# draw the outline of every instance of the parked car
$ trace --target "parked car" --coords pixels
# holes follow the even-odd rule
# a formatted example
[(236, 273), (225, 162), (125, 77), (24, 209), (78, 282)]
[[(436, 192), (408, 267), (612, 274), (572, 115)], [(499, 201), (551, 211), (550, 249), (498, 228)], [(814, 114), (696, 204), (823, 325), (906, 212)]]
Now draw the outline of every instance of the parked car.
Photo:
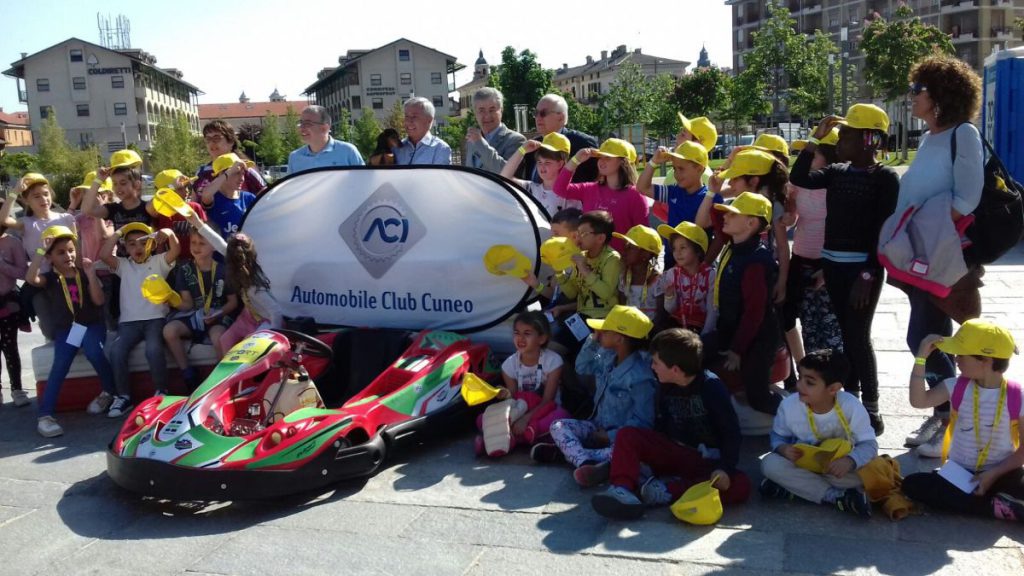
[(269, 182), (277, 180), (287, 176), (288, 172), (288, 165), (277, 165), (275, 166), (271, 166), (266, 169), (265, 179)]

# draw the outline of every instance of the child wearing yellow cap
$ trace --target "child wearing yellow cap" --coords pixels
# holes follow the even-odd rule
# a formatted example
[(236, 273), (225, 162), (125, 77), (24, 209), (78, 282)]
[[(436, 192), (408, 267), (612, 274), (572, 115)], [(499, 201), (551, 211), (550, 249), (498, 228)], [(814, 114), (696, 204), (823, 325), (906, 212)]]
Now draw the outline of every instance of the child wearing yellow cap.
[[(512, 180), (522, 187), (543, 205), (549, 215), (553, 215), (566, 208), (582, 208), (582, 203), (577, 200), (569, 200), (555, 194), (553, 190), (554, 184), (569, 156), (571, 145), (567, 137), (558, 132), (552, 132), (543, 137), (543, 141), (528, 140), (514, 152), (501, 171), (501, 175)], [(527, 154), (533, 154), (535, 167), (541, 182), (516, 179), (515, 174)]]
[[(153, 181), (154, 187), (158, 192), (165, 188), (170, 188), (184, 201), (191, 211), (199, 215), (200, 219), (205, 222), (208, 218), (201, 204), (192, 200), (191, 180), (175, 168), (162, 171), (155, 175)], [(181, 249), (179, 256), (179, 265), (191, 260), (193, 256), (191, 251), (190, 232), (191, 227), (186, 216), (176, 212), (168, 215), (158, 210), (155, 204), (155, 196), (149, 203), (156, 213), (156, 225), (158, 229), (167, 228), (173, 229), (178, 238)]]
[[(965, 322), (953, 337), (930, 334), (921, 343), (910, 378), (909, 400), (912, 406), (919, 409), (932, 408), (949, 402), (951, 410), (949, 423), (943, 441), (942, 458), (946, 465), (940, 471), (912, 474), (903, 479), (902, 490), (910, 498), (937, 509), (1024, 523), (1024, 450), (1021, 446), (1020, 420), (1024, 413), (1021, 384), (1005, 377), (1010, 357), (1017, 352), (1013, 336), (1006, 328), (981, 319), (973, 319)], [(926, 390), (926, 359), (936, 350), (955, 356), (960, 376), (947, 379), (938, 386)], [(970, 479), (956, 484), (951, 479), (958, 475)]]
[(613, 233), (613, 237), (619, 238), (625, 242), (625, 248), (622, 257), (622, 273), (618, 287), (620, 303), (638, 308), (653, 321), (659, 309), (662, 295), (661, 275), (657, 268), (658, 258), (662, 252), (662, 243), (657, 231), (646, 226), (638, 225), (633, 227), (625, 234)]
[(206, 187), (201, 189), (201, 201), (214, 228), (226, 239), (232, 234), (238, 231), (242, 218), (256, 200), (256, 195), (245, 189), (245, 176), (254, 164), (250, 161), (244, 160), (232, 152), (218, 157), (213, 163), (213, 178)]
[[(14, 187), (8, 191), (7, 198), (0, 210), (0, 223), (8, 229), (20, 232), (27, 259), (31, 259), (37, 250), (42, 247), (42, 232), (52, 226), (65, 226), (77, 235), (77, 229), (74, 214), (53, 212), (53, 192), (48, 181), (43, 175), (36, 173), (28, 173), (23, 176)], [(31, 285), (23, 286), (20, 297), (21, 307), (28, 318), (38, 318), (38, 325), (45, 339), (52, 340), (54, 336), (49, 316), (49, 309), (42, 293)], [(9, 217), (14, 205), (19, 199), (25, 207), (25, 214), (17, 219)], [(49, 261), (42, 261), (42, 272), (47, 272), (51, 269)]]
[[(845, 118), (830, 116), (822, 120), (796, 161), (790, 174), (792, 184), (808, 189), (826, 189), (826, 220), (821, 262), (827, 291), (842, 331), (844, 347), (851, 369), (844, 386), (847, 391), (859, 396), (868, 411), (877, 434), (883, 434), (884, 424), (879, 411), (879, 390), (876, 360), (871, 338), (871, 325), (884, 281), (884, 273), (877, 256), (879, 236), (883, 223), (895, 210), (899, 193), (899, 176), (893, 169), (878, 163), (877, 152), (884, 144), (889, 119), (877, 105), (857, 104), (851, 106)], [(836, 151), (839, 162), (813, 172), (810, 168), (818, 143), (829, 136), (836, 126), (839, 130)]]
[[(108, 220), (91, 216), (80, 209), (85, 196), (96, 177), (96, 171), (90, 171), (85, 176), (81, 185), (71, 188), (68, 208), (68, 212), (75, 215), (79, 238), (81, 255), (95, 262), (100, 262), (99, 251), (104, 239), (110, 236), (114, 229), (112, 223)], [(97, 195), (99, 202), (103, 204), (113, 201), (113, 182), (108, 178), (98, 188)], [(105, 270), (101, 270), (100, 276), (109, 272)]]
[[(72, 230), (64, 226), (52, 226), (43, 232), (43, 246), (36, 249), (25, 278), (27, 283), (42, 290), (53, 321), (54, 332), (53, 359), (43, 398), (38, 399), (38, 433), (45, 437), (56, 437), (64, 432), (53, 416), (60, 391), (72, 363), (80, 348), (95, 370), (104, 391), (89, 404), (88, 413), (100, 414), (104, 399), (112, 398), (115, 391), (114, 375), (105, 353), (106, 332), (103, 314), (104, 293), (93, 262), (77, 253), (77, 237)], [(52, 271), (41, 272), (43, 259), (50, 261)], [(81, 265), (75, 263), (80, 259)]]
[[(82, 212), (93, 217), (111, 221), (116, 229), (133, 222), (152, 225), (157, 214), (155, 210), (141, 200), (142, 182), (142, 158), (132, 150), (121, 150), (111, 155), (110, 165), (97, 168), (96, 176), (82, 201)], [(120, 201), (100, 203), (99, 190), (105, 186), (108, 178), (112, 184), (114, 194)]]
[(650, 366), (650, 358), (646, 350), (646, 340), (652, 328), (652, 322), (643, 312), (633, 307), (618, 305), (603, 319), (589, 319), (586, 324), (595, 331), (587, 340), (576, 361), (577, 373), (596, 377), (593, 416), (586, 420), (565, 419), (554, 422), (550, 430), (553, 443), (537, 443), (530, 452), (535, 461), (554, 462), (563, 458), (575, 468), (574, 479), (583, 487), (596, 486), (607, 479), (612, 450), (618, 430), (625, 427), (651, 428), (654, 423), (656, 380)]
[[(566, 199), (581, 201), (584, 212), (603, 210), (611, 214), (615, 232), (623, 234), (635, 225), (648, 223), (649, 209), (646, 199), (636, 190), (637, 174), (634, 165), (637, 155), (633, 145), (621, 139), (610, 138), (601, 144), (600, 149), (587, 148), (579, 151), (560, 172), (553, 189), (556, 194)], [(573, 174), (577, 167), (592, 158), (598, 158), (598, 182), (572, 183)], [(621, 252), (626, 244), (620, 239), (614, 237), (611, 241), (612, 248)]]
[(658, 233), (669, 242), (675, 265), (664, 273), (661, 278), (663, 296), (662, 307), (671, 318), (674, 324), (702, 335), (714, 329), (716, 322), (716, 312), (713, 302), (715, 275), (715, 266), (705, 262), (704, 256), (708, 246), (708, 236), (704, 229), (690, 222), (684, 221), (673, 227), (663, 224), (658, 227)]
[[(693, 142), (702, 146), (710, 156), (717, 143), (718, 137), (718, 131), (713, 121), (705, 116), (689, 119), (680, 112), (676, 112), (680, 122), (680, 127), (675, 137), (675, 147), (679, 146), (686, 142)], [(666, 173), (664, 180), (664, 185), (668, 186), (679, 183), (678, 179), (675, 174), (674, 164)], [(706, 186), (714, 172), (707, 166), (701, 176), (701, 184)]]

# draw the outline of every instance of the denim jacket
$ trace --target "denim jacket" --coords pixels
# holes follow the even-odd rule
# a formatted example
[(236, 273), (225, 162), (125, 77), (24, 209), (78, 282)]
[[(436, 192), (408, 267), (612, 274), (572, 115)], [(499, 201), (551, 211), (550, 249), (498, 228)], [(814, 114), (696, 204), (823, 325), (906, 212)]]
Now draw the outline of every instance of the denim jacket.
[(642, 351), (634, 352), (619, 365), (615, 365), (616, 357), (614, 351), (601, 348), (595, 339), (589, 338), (577, 357), (575, 366), (578, 373), (596, 376), (595, 407), (590, 420), (607, 431), (610, 440), (614, 441), (618, 429), (626, 426), (650, 428), (654, 425), (657, 381), (651, 368), (649, 355)]

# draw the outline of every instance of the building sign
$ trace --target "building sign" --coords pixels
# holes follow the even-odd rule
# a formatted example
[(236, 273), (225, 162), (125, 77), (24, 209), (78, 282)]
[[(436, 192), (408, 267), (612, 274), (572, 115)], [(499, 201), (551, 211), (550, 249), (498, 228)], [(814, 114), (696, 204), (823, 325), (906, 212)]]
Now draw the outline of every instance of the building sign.
[(392, 96), (396, 94), (396, 91), (394, 87), (367, 87), (364, 92), (366, 96)]
[(132, 67), (111, 67), (109, 68), (88, 68), (88, 75), (101, 75), (124, 74), (132, 74)]
[[(394, 167), (382, 169), (368, 167), (324, 169), (299, 173), (276, 182), (251, 208), (241, 226), (259, 247), (259, 260), (271, 283), (273, 294), (288, 317), (313, 317), (319, 324), (387, 328), (476, 330), (500, 323), (535, 295), (519, 278), (489, 274), (483, 263), (483, 256), (493, 244), (510, 244), (534, 263), (534, 272), (539, 268), (539, 244), (550, 236), (550, 226), (541, 209), (527, 194), (497, 177), (458, 167)], [(298, 205), (316, 208), (296, 212)], [(282, 226), (288, 226), (289, 234), (281, 234)]]

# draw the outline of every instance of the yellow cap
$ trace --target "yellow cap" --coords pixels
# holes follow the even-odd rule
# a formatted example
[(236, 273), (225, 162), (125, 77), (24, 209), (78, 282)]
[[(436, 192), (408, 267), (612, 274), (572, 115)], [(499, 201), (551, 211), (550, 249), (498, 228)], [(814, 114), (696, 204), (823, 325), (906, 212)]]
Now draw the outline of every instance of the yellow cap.
[[(91, 188), (93, 182), (97, 177), (97, 171), (89, 171), (84, 177), (82, 184), (78, 187)], [(98, 190), (103, 191), (112, 191), (113, 188), (111, 179), (109, 177), (100, 183)]]
[(808, 141), (803, 139), (799, 139), (793, 141), (790, 146), (792, 152), (798, 152), (803, 150), (807, 146)]
[(688, 118), (681, 112), (677, 112), (678, 117), (682, 125), (682, 128), (687, 131), (692, 133), (692, 121)]
[[(178, 170), (174, 169), (168, 169), (162, 171), (155, 175), (153, 181), (154, 187), (158, 189), (163, 188), (175, 188), (178, 180), (185, 175)], [(189, 182), (195, 181), (194, 177), (188, 178)]]
[(979, 319), (972, 319), (963, 323), (954, 335), (939, 342), (937, 348), (946, 353), (954, 355), (973, 355), (990, 357), (1000, 359), (1008, 359), (1017, 352), (1016, 346), (1012, 335), (1009, 330), (990, 322)]
[(872, 104), (859, 103), (851, 106), (848, 110), (844, 119), (840, 120), (840, 123), (856, 129), (879, 130), (884, 132), (888, 131), (890, 122), (888, 117), (884, 110), (877, 106)]
[(711, 525), (720, 520), (724, 512), (719, 490), (712, 485), (713, 480), (692, 485), (670, 508), (674, 516), (680, 520), (694, 525)]
[(114, 169), (125, 168), (133, 168), (141, 166), (143, 162), (140, 156), (134, 150), (126, 149), (112, 153), (110, 161), (110, 168)]
[(572, 257), (580, 253), (580, 249), (571, 239), (563, 237), (551, 237), (541, 245), (540, 252), (541, 261), (549, 265), (553, 270), (560, 271), (565, 270), (573, 265)]
[(772, 215), (772, 204), (770, 200), (761, 194), (749, 192), (744, 192), (734, 199), (731, 204), (715, 204), (714, 208), (718, 210), (747, 216), (760, 217), (770, 222)]
[(764, 133), (757, 137), (753, 144), (753, 146), (769, 152), (777, 152), (789, 157), (789, 147), (785, 139), (779, 135)]
[[(826, 145), (830, 145), (834, 146), (838, 143), (839, 135), (839, 131), (838, 127), (833, 127), (831, 131), (823, 138), (819, 139), (820, 144)], [(810, 133), (813, 134), (817, 131), (817, 127)]]
[(191, 208), (187, 205), (182, 197), (173, 189), (168, 187), (164, 187), (159, 189), (153, 198), (153, 205), (157, 212), (166, 217), (171, 217), (177, 214), (188, 218), (191, 214)]
[(127, 224), (126, 224), (119, 229), (123, 237), (132, 232), (142, 232), (147, 235), (153, 234), (153, 229), (149, 226), (140, 222), (132, 222)]
[(698, 140), (708, 153), (717, 144), (718, 134), (717, 129), (714, 124), (709, 118), (702, 116), (691, 120), (691, 126), (689, 130)]
[(735, 178), (741, 176), (761, 176), (769, 173), (777, 160), (772, 154), (758, 149), (745, 149), (738, 153), (733, 159), (729, 168), (719, 174), (720, 178), (725, 179)]
[(687, 141), (677, 146), (673, 152), (667, 152), (668, 155), (674, 158), (694, 162), (705, 168), (708, 166), (708, 153), (704, 146), (695, 142)]
[(525, 277), (532, 268), (532, 261), (511, 245), (493, 245), (488, 249), (483, 258), (484, 265), (491, 274), (501, 276), (506, 275), (521, 278)]
[(141, 292), (144, 298), (153, 304), (159, 305), (167, 303), (176, 308), (181, 302), (180, 295), (172, 289), (165, 279), (158, 274), (151, 274), (145, 278), (141, 286)]
[[(225, 170), (229, 168), (242, 160), (236, 153), (229, 153), (220, 156), (215, 159), (212, 164), (213, 176), (215, 177)], [(245, 160), (244, 162), (247, 167), (252, 168), (256, 164), (249, 160)]]
[(491, 385), (475, 374), (471, 372), (467, 372), (463, 377), (460, 391), (461, 395), (468, 406), (475, 406), (486, 402), (499, 395), (500, 389)]
[(830, 438), (823, 441), (817, 446), (806, 444), (794, 444), (803, 454), (795, 463), (798, 467), (820, 474), (825, 472), (831, 462), (847, 455), (853, 450), (850, 442), (842, 438)]
[(635, 148), (630, 142), (616, 138), (609, 138), (602, 143), (599, 150), (593, 155), (604, 157), (612, 157), (625, 158), (631, 163), (636, 162), (637, 154)]
[(557, 132), (551, 132), (544, 136), (540, 146), (548, 150), (556, 152), (563, 152), (568, 156), (571, 152), (571, 144), (568, 138), (562, 134)]
[(642, 249), (656, 255), (661, 253), (662, 243), (657, 232), (652, 228), (642, 225), (636, 225), (628, 230), (626, 234), (621, 234), (617, 232), (613, 232), (612, 236), (621, 239), (627, 243)]
[(659, 225), (657, 230), (660, 235), (669, 241), (675, 235), (680, 235), (697, 244), (702, 250), (706, 252), (708, 247), (709, 241), (706, 231), (692, 222), (682, 221), (674, 227), (663, 224)]
[(589, 327), (595, 330), (610, 331), (634, 338), (642, 339), (648, 335), (653, 326), (652, 322), (645, 314), (635, 307), (622, 305), (615, 305), (604, 319), (587, 319), (586, 322)]
[(39, 173), (30, 172), (25, 174), (22, 179), (26, 191), (33, 186), (41, 183), (49, 185), (49, 183), (46, 177)]
[(41, 235), (41, 239), (44, 245), (45, 245), (48, 239), (51, 242), (61, 238), (70, 238), (75, 242), (79, 241), (77, 235), (68, 227), (61, 225), (56, 225), (46, 228)]

